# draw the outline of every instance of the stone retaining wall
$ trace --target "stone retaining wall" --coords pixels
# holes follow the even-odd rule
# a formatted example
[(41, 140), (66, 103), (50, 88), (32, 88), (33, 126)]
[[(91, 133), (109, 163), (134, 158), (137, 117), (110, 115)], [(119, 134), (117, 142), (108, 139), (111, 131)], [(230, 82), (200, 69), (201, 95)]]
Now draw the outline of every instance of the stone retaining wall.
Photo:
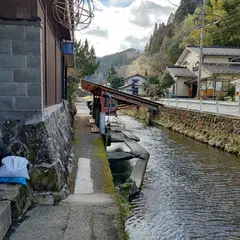
[[(158, 125), (168, 128), (200, 141), (206, 143), (210, 145), (224, 150), (228, 152), (236, 154), (240, 157), (240, 119), (234, 118), (223, 117), (210, 114), (205, 114), (191, 111), (187, 111), (178, 109), (170, 108), (166, 108), (162, 107), (154, 119), (151, 120), (152, 123)], [(145, 120), (147, 113), (147, 109), (143, 108), (140, 108), (139, 111), (135, 110), (128, 110), (126, 113), (135, 117)]]
[(22, 156), (28, 159), (30, 163), (30, 184), (33, 190), (37, 192), (49, 192), (53, 194), (53, 196), (59, 199), (63, 197), (67, 194), (67, 188), (69, 168), (71, 167), (71, 152), (73, 137), (72, 125), (74, 112), (72, 114), (69, 108), (67, 102), (66, 102), (49, 115), (42, 121), (27, 124), (17, 120), (6, 120), (0, 124), (0, 144), (2, 151), (4, 151), (6, 155), (13, 155)]

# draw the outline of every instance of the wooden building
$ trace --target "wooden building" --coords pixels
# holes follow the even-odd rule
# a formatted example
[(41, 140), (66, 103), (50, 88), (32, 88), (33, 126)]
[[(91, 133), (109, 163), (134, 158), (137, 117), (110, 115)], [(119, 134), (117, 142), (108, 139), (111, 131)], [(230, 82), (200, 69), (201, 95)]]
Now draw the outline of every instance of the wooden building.
[[(28, 118), (34, 115), (41, 116), (45, 108), (61, 103), (62, 99), (66, 99), (67, 75), (67, 67), (74, 67), (73, 38), (73, 32), (64, 27), (55, 20), (53, 12), (53, 0), (9, 0), (0, 2), (0, 46), (0, 81), (4, 90), (0, 91), (0, 109), (5, 112), (0, 115), (0, 117), (7, 113), (7, 116), (15, 118)], [(62, 0), (64, 5), (69, 1)], [(67, 55), (63, 54), (67, 51)]]

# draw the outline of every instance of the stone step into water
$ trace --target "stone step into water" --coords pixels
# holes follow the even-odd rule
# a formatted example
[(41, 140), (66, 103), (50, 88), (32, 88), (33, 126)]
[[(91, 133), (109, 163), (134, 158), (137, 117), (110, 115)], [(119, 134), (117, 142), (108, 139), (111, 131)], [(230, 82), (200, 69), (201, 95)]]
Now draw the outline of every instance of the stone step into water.
[(140, 140), (138, 137), (131, 132), (129, 131), (122, 131), (122, 132), (128, 139), (133, 140), (139, 142)]
[(137, 157), (141, 158), (142, 159), (148, 160), (150, 156), (150, 154), (142, 147), (136, 142), (131, 140), (125, 140), (124, 143), (131, 149), (131, 153)]
[(144, 177), (146, 169), (148, 162), (147, 160), (143, 159), (139, 159), (136, 164), (133, 168), (133, 170), (131, 174), (130, 179), (132, 179), (135, 183), (138, 189), (141, 189), (142, 184)]
[(11, 202), (9, 201), (0, 201), (0, 239), (3, 239), (9, 228), (12, 222), (11, 213)]

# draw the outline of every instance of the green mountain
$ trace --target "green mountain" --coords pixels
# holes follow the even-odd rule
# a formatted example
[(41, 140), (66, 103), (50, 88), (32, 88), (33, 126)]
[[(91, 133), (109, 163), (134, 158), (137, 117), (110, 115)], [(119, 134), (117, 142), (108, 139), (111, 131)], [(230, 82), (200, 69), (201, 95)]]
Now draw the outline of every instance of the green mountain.
[(132, 64), (133, 61), (141, 55), (141, 52), (138, 50), (132, 48), (120, 52), (109, 55), (102, 57), (97, 57), (97, 61), (100, 61), (100, 65), (98, 69), (96, 70), (95, 74), (89, 77), (86, 77), (86, 79), (94, 82), (98, 82), (102, 83), (105, 82), (107, 76), (111, 68), (112, 67), (113, 67), (117, 70), (121, 68), (123, 66)]

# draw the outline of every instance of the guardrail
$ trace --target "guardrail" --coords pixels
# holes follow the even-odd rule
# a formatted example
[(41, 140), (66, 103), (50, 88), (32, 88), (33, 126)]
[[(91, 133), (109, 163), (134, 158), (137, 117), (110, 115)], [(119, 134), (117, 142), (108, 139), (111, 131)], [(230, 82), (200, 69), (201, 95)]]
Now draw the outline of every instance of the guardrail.
[(201, 112), (212, 113), (218, 115), (227, 115), (240, 117), (240, 102), (235, 102), (217, 101), (203, 100), (183, 99), (166, 99), (162, 98), (158, 102), (163, 104), (168, 107), (183, 109), (188, 110), (192, 110)]

